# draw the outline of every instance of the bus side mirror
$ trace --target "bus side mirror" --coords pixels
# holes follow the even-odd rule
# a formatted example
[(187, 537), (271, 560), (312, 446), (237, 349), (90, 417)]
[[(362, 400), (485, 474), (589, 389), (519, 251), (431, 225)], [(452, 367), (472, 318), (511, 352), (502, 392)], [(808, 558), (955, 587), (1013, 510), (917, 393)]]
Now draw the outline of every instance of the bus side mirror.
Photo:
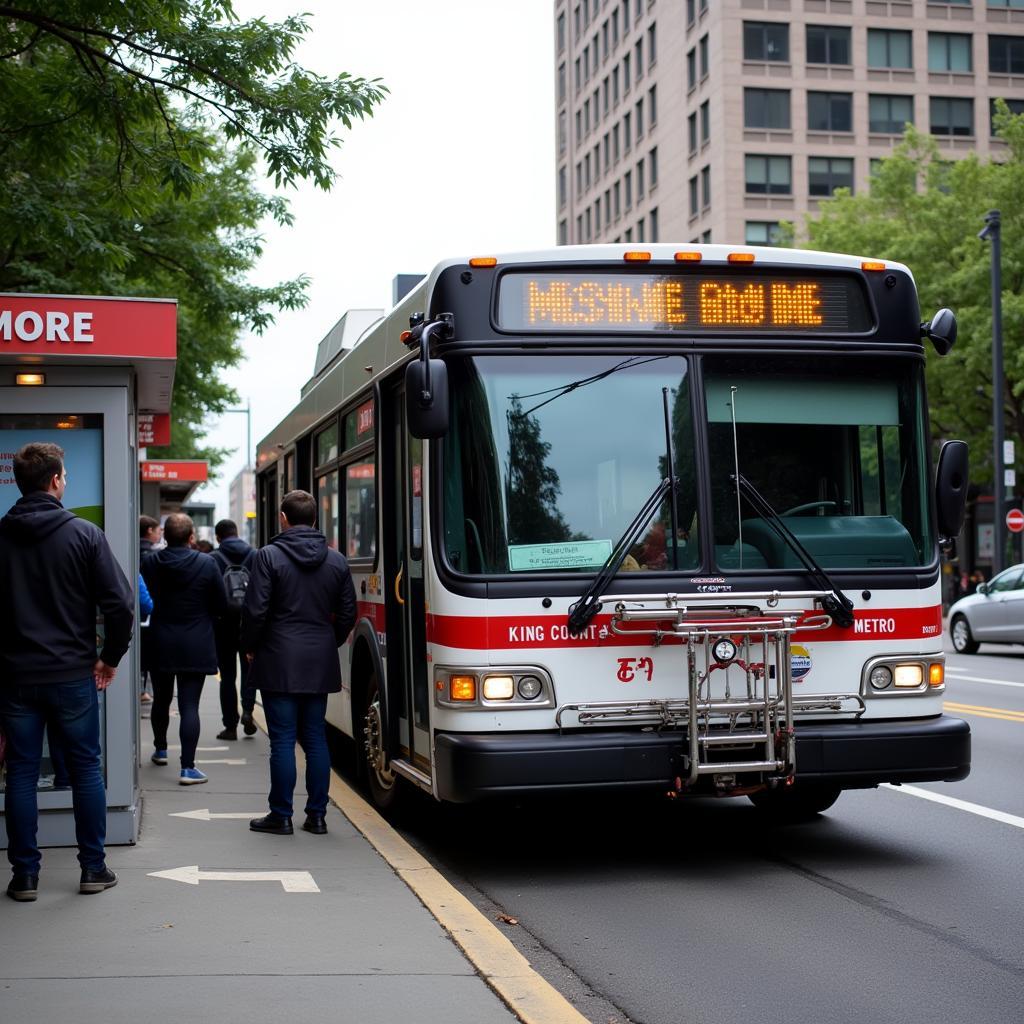
[(944, 443), (940, 452), (937, 466), (935, 492), (939, 535), (950, 540), (960, 534), (964, 522), (968, 480), (968, 446), (964, 441), (952, 440)]
[(447, 368), (442, 359), (428, 359), (423, 361), (413, 361), (407, 365), (405, 377), (407, 420), (409, 432), (418, 439), (431, 439), (443, 437), (447, 433), (449, 424), (449, 414)]
[(928, 337), (939, 355), (944, 356), (953, 348), (957, 335), (957, 321), (954, 313), (949, 308), (942, 308), (935, 315), (930, 323), (921, 323), (921, 334)]

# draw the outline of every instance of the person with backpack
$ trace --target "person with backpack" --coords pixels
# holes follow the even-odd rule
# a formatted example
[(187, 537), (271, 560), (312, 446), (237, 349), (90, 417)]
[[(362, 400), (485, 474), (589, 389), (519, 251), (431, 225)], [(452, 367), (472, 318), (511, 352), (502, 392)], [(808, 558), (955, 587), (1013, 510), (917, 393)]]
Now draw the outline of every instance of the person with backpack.
[[(238, 536), (237, 523), (225, 518), (215, 525), (215, 534), (219, 546), (213, 553), (223, 578), (225, 594), (226, 610), (217, 631), (217, 657), (220, 675), (220, 700), (224, 730), (216, 736), (220, 740), (237, 740), (237, 731), (240, 720), (246, 736), (253, 736), (258, 731), (253, 718), (256, 690), (249, 682), (249, 664), (240, 647), (241, 614), (248, 588), (254, 550)], [(239, 695), (235, 688), (239, 670), (241, 677), (241, 718), (239, 714)]]

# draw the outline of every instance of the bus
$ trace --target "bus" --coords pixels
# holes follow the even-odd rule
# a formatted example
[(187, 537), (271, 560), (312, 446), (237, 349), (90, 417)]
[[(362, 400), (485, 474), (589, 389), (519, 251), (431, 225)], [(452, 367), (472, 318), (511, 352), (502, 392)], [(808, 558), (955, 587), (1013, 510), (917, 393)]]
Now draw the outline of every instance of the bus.
[(966, 778), (971, 766), (968, 724), (945, 715), (939, 551), (962, 526), (967, 478), (966, 444), (947, 440), (933, 462), (925, 384), (925, 341), (944, 355), (956, 340), (956, 316), (944, 309), (922, 324), (912, 273), (891, 261), (786, 249), (652, 244), (639, 251), (609, 244), (445, 260), (391, 310), (321, 359), (296, 408), (258, 445), (258, 541), (272, 543), (279, 497), (297, 486), (316, 495), (320, 528), (350, 562), (360, 618), (341, 654), (343, 689), (329, 700), (328, 722), (355, 742), (370, 795), (384, 811), (417, 787), (440, 801), (465, 802), (505, 795), (657, 790), (676, 795), (747, 796), (767, 814), (814, 817), (847, 789)]

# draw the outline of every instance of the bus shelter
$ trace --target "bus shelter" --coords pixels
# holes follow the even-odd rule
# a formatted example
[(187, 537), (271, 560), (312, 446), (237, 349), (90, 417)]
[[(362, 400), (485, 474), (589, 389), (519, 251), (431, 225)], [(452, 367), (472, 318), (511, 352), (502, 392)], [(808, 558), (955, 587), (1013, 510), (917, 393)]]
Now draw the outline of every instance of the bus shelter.
[[(0, 516), (20, 497), (13, 476), (12, 455), (29, 441), (52, 441), (64, 448), (69, 479), (64, 506), (102, 528), (120, 565), (133, 585), (137, 579), (139, 554), (139, 417), (169, 414), (176, 355), (176, 304), (173, 300), (21, 294), (0, 295)], [(136, 613), (136, 635), (112, 686), (101, 695), (101, 736), (108, 811), (108, 843), (132, 843), (137, 838), (139, 815), (138, 617)], [(72, 798), (47, 745), (39, 787), (39, 841), (42, 846), (75, 845)], [(6, 845), (6, 832), (0, 807), (0, 844)], [(97, 620), (98, 641), (104, 626)]]

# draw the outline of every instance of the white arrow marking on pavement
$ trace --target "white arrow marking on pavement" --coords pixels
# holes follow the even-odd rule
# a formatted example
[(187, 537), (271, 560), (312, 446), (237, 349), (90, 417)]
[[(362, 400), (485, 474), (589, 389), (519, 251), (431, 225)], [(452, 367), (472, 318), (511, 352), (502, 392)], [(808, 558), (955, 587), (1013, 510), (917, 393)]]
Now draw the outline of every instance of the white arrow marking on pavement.
[[(200, 746), (196, 748), (197, 752), (214, 752), (225, 751), (230, 748), (226, 746), (218, 746), (206, 747)], [(181, 749), (180, 745), (170, 745), (167, 749), (180, 751)]]
[(247, 763), (246, 759), (198, 759), (194, 762), (198, 765), (222, 764), (227, 765), (246, 765)]
[(200, 881), (267, 881), (280, 882), (286, 892), (297, 893), (317, 893), (321, 891), (308, 871), (203, 871), (196, 865), (192, 865), (164, 871), (148, 873), (150, 877), (163, 878), (192, 885), (198, 885)]
[(212, 812), (208, 809), (196, 809), (198, 810), (183, 812), (173, 812), (168, 815), (172, 816), (204, 821), (210, 821), (216, 819), (249, 819), (260, 816), (265, 812), (261, 811), (242, 813), (237, 812), (223, 813), (218, 813)]

